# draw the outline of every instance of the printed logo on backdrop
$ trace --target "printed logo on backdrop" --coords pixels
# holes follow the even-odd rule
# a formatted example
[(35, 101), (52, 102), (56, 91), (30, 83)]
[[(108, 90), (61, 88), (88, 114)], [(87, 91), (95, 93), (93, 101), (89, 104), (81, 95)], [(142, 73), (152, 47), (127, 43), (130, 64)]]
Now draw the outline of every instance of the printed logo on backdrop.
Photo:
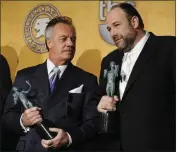
[[(106, 18), (106, 13), (108, 13), (110, 11), (111, 7), (118, 4), (120, 2), (116, 2), (108, 1), (100, 0), (99, 5), (99, 20), (103, 22), (104, 23), (104, 22)], [(99, 24), (99, 31), (100, 35), (104, 41), (110, 44), (114, 45), (114, 43), (108, 31), (107, 30), (107, 26), (108, 25), (104, 24)], [(135, 7), (135, 2), (133, 1), (125, 1), (128, 3)]]
[(41, 4), (39, 5), (38, 5), (31, 10), (27, 16), (24, 25), (24, 38), (26, 43), (29, 48), (35, 52), (39, 53), (43, 53), (48, 51), (45, 44), (45, 39), (44, 32), (45, 34), (45, 29), (49, 21), (53, 18), (60, 16), (60, 13), (56, 7), (50, 4)]

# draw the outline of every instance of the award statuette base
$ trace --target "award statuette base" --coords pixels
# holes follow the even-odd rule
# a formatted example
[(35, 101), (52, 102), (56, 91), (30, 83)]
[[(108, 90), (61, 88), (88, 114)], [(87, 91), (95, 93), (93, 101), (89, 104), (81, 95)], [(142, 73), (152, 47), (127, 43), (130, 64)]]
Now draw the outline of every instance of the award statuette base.
[(43, 139), (47, 140), (52, 139), (56, 137), (57, 133), (53, 132), (50, 132), (49, 129), (50, 128), (54, 127), (51, 122), (50, 124), (49, 122), (45, 120), (44, 122), (43, 120), (43, 122), (36, 125), (36, 131), (40, 137), (42, 139)]
[(117, 134), (118, 128), (119, 127), (118, 124), (119, 119), (118, 116), (117, 112), (107, 111), (109, 112), (103, 113), (102, 112), (101, 119), (101, 129), (100, 133), (103, 134), (111, 134), (109, 135), (114, 134), (112, 135)]

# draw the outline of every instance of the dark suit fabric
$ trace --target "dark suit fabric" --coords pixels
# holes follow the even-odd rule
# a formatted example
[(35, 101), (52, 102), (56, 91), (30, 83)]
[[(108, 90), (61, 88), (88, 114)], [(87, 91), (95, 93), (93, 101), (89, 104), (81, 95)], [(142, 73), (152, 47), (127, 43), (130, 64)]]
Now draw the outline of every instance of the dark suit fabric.
[[(93, 100), (91, 100), (93, 94), (98, 87), (97, 80), (95, 76), (91, 74), (86, 72), (70, 63), (57, 83), (57, 87), (55, 89), (53, 93), (50, 93), (49, 87), (49, 83), (47, 71), (47, 66), (46, 61), (45, 63), (32, 67), (27, 68), (20, 71), (17, 74), (14, 85), (15, 86), (24, 90), (28, 88), (24, 81), (29, 80), (32, 86), (31, 92), (29, 92), (27, 96), (30, 101), (35, 105), (42, 108), (42, 114), (45, 122), (50, 122), (55, 127), (63, 129), (71, 135), (72, 141), (72, 145), (65, 149), (67, 150), (76, 149), (83, 143), (90, 140), (97, 134), (99, 117), (96, 107), (97, 103)], [(41, 140), (37, 133), (35, 127), (31, 127), (31, 129), (26, 135), (23, 131), (20, 125), (20, 116), (24, 110), (19, 101), (17, 105), (13, 105), (13, 92), (12, 90), (8, 97), (7, 102), (3, 116), (3, 123), (16, 134), (21, 135), (21, 137), (17, 147), (18, 150), (31, 152), (32, 151), (41, 152), (45, 151), (41, 144)], [(82, 93), (79, 94), (75, 93), (69, 93), (69, 91), (82, 85), (84, 85)]]
[(11, 90), (12, 84), (10, 72), (9, 66), (5, 58), (0, 54), (0, 115), (2, 114), (4, 105), (9, 92)]
[[(118, 132), (117, 137), (118, 141), (114, 141), (121, 145), (120, 148), (125, 151), (138, 151), (147, 150), (158, 151), (175, 150), (175, 119), (176, 105), (175, 101), (176, 93), (176, 78), (175, 74), (176, 66), (175, 62), (176, 58), (176, 54), (175, 37), (169, 36), (156, 36), (152, 33), (150, 33), (150, 36), (146, 43), (135, 64), (132, 71), (127, 84), (122, 100), (118, 102), (117, 107), (117, 118), (116, 120), (118, 125), (117, 132)], [(121, 67), (122, 62), (123, 52), (116, 50), (109, 54), (103, 59), (102, 64), (100, 78), (100, 88), (103, 96), (105, 95), (106, 81), (103, 76), (104, 74), (104, 69), (109, 69), (110, 67), (109, 62), (113, 61)], [(119, 91), (120, 71), (116, 83), (117, 94), (119, 97)]]
[[(0, 117), (1, 117), (4, 107), (6, 100), (7, 97), (10, 90), (11, 90), (12, 84), (10, 72), (9, 66), (6, 59), (5, 58), (5, 57), (0, 54)], [(0, 147), (2, 148), (7, 146), (6, 144), (13, 146), (10, 143), (10, 139), (8, 142), (7, 140), (3, 138), (5, 136), (9, 138), (9, 137), (12, 138), (9, 133), (6, 129), (1, 126), (0, 133), (0, 144), (1, 142)]]

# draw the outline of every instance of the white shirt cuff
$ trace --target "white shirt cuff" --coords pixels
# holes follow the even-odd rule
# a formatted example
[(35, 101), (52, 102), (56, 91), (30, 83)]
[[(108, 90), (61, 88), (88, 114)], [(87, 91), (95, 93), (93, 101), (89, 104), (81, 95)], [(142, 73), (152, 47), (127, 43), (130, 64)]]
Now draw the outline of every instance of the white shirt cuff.
[(67, 132), (66, 132), (68, 136), (69, 140), (69, 144), (66, 146), (69, 147), (72, 143), (72, 139), (69, 133)]
[(30, 129), (29, 127), (25, 127), (22, 122), (22, 119), (23, 113), (20, 118), (20, 124), (25, 133), (26, 133), (31, 130)]

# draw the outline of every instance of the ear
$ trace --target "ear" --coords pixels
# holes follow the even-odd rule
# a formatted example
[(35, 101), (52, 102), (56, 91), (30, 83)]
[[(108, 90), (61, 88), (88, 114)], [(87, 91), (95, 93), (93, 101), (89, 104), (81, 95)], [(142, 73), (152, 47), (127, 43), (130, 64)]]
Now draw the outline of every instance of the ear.
[(52, 46), (53, 45), (51, 40), (47, 40), (47, 45), (50, 50)]
[(137, 29), (139, 26), (139, 20), (137, 16), (133, 16), (131, 20), (132, 27), (135, 29)]

